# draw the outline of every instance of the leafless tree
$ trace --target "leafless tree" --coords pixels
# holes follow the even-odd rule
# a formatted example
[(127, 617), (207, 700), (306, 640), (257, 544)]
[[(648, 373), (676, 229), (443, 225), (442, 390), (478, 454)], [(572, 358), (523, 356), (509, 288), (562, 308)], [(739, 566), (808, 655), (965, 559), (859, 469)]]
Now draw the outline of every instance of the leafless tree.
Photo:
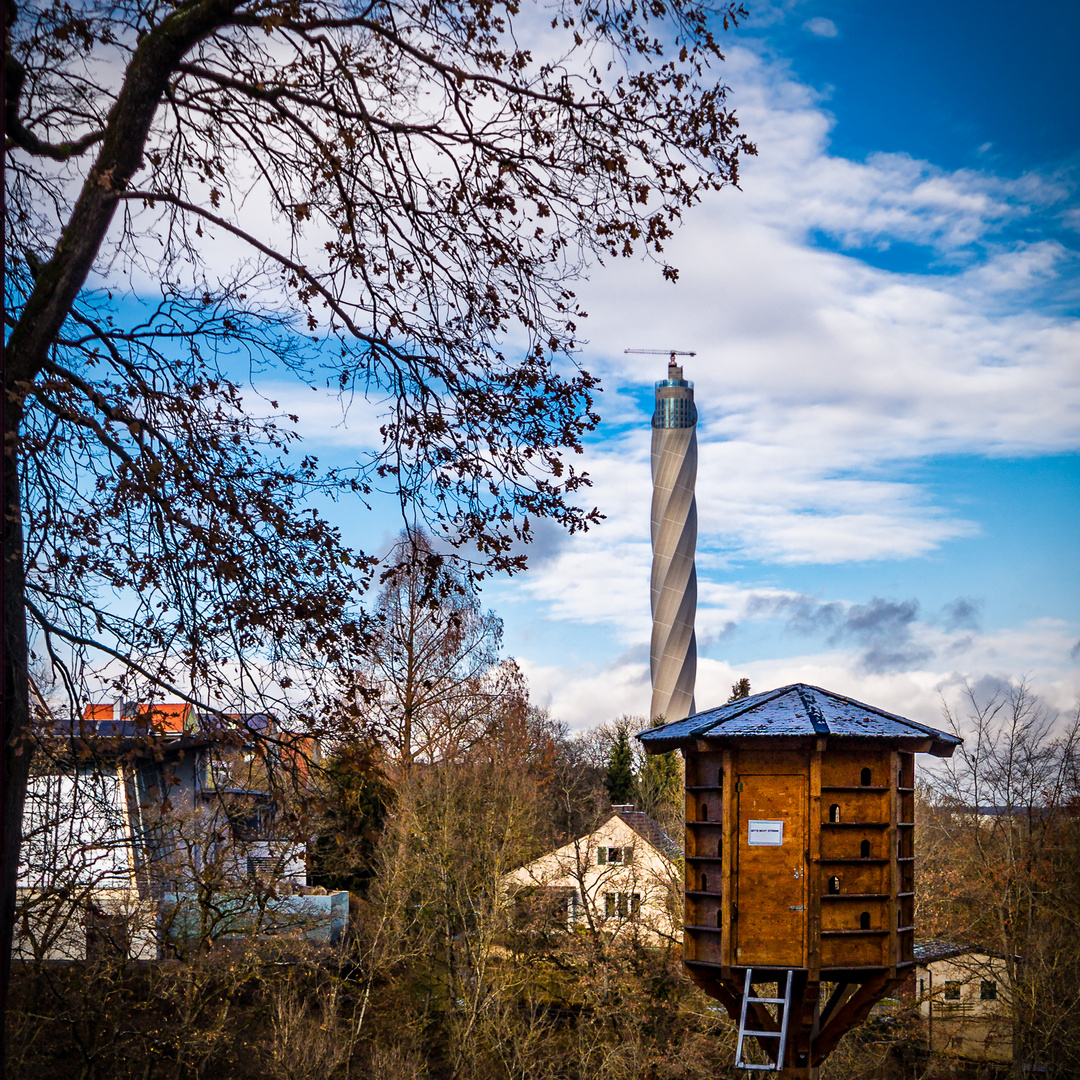
[(1026, 682), (981, 692), (965, 686), (963, 713), (945, 706), (946, 717), (964, 741), (931, 788), (923, 829), (933, 861), (928, 879), (919, 888), (937, 890), (932, 906), (937, 927), (1002, 958), (1007, 977), (1002, 996), (1013, 1017), (1014, 1072), (1020, 1076), (1026, 1058), (1080, 1065), (1075, 987), (1080, 971), (1076, 929), (1080, 924), (1080, 893), (1075, 887), (1076, 856), (1080, 848), (1080, 773), (1080, 708), (1069, 718), (1048, 709)]
[(415, 761), (428, 763), (462, 755), (487, 734), (502, 713), (524, 702), (528, 694), (514, 664), (499, 662), (502, 622), (492, 611), (484, 611), (472, 582), (434, 549), (423, 532), (406, 531), (390, 553), (384, 583), (375, 604), (371, 646), (367, 649), (360, 674), (365, 733), (377, 739), (386, 749), (394, 766), (407, 772)]
[[(480, 552), (480, 567), (517, 568), (537, 516), (582, 529), (596, 516), (569, 498), (587, 481), (563, 460), (593, 425), (592, 378), (571, 361), (581, 314), (570, 286), (592, 256), (618, 257), (645, 249), (658, 259), (676, 221), (703, 191), (736, 182), (745, 142), (709, 64), (722, 59), (714, 32), (741, 11), (688, 1), (629, 7), (564, 0), (549, 8), (473, 0), (451, 6), (419, 0), (180, 0), (18, 4), (5, 6), (5, 364), (0, 392), (3, 608), (4, 817), (3, 962), (8, 962), (19, 824), (31, 749), (26, 679), (28, 648), (50, 656), (78, 700), (85, 658), (113, 660), (117, 691), (142, 701), (154, 686), (224, 710), (260, 693), (319, 714), (319, 672), (348, 669), (365, 636), (355, 603), (371, 568), (311, 506), (313, 496), (347, 493), (415, 506), (449, 543)], [(349, 470), (325, 471), (311, 456), (289, 455), (293, 423), (276, 402), (240, 393), (243, 381), (285, 365), (312, 387), (330, 386), (371, 403), (371, 453)]]

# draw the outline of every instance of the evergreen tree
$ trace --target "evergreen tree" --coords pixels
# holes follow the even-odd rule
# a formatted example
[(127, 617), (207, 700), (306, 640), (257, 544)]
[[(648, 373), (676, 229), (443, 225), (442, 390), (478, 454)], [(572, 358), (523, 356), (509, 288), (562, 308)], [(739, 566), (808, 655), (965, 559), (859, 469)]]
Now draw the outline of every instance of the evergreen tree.
[(635, 778), (633, 770), (633, 754), (628, 732), (625, 727), (621, 727), (616, 736), (608, 759), (606, 785), (612, 804), (624, 804), (631, 801), (635, 787)]
[(732, 687), (732, 693), (728, 700), (729, 703), (748, 698), (751, 694), (751, 688), (749, 678), (743, 677), (738, 680)]
[[(637, 783), (638, 801), (639, 807), (663, 825), (681, 814), (683, 794), (683, 774), (677, 751), (670, 751), (666, 753), (646, 755)], [(653, 727), (659, 726), (663, 721), (658, 718), (651, 723)]]
[(375, 873), (375, 856), (378, 840), (393, 799), (392, 788), (379, 766), (373, 745), (346, 743), (337, 748), (320, 777), (322, 813), (311, 854), (308, 883), (334, 890), (345, 889), (364, 896)]

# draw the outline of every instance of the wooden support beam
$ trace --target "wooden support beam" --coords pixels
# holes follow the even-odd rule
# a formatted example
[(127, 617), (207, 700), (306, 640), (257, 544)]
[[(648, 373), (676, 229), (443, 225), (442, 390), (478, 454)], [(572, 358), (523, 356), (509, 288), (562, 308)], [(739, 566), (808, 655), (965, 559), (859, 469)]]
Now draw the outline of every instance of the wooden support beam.
[(794, 1070), (791, 1075), (804, 1075), (804, 1071), (810, 1066), (820, 993), (820, 983), (807, 972), (796, 973), (793, 983), (793, 1000), (791, 1020), (789, 1024), (785, 1068), (782, 1075), (788, 1075), (788, 1070)]
[(720, 956), (722, 965), (730, 966), (734, 961), (734, 946), (735, 928), (733, 924), (733, 856), (737, 843), (737, 827), (734, 794), (734, 779), (732, 765), (732, 751), (724, 750), (722, 754), (721, 772), (722, 782), (721, 802), (722, 806), (721, 820), (722, 824), (721, 879), (721, 917), (722, 934)]
[(886, 972), (865, 982), (859, 984), (854, 993), (832, 1011), (827, 1022), (823, 1021), (813, 1053), (811, 1065), (820, 1065), (847, 1032), (866, 1018), (874, 1005), (889, 991), (902, 983), (904, 979), (890, 977)]
[(846, 982), (838, 982), (836, 985), (818, 1019), (818, 1026), (819, 1032), (827, 1023), (830, 1017), (849, 995), (854, 992), (858, 985)]

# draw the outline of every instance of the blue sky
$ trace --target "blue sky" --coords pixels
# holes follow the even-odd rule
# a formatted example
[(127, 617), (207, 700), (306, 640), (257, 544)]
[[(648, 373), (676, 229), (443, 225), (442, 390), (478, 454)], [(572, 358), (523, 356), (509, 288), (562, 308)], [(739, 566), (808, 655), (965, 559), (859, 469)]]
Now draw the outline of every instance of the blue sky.
[[(1076, 538), (1080, 533), (1080, 89), (1077, 85), (1080, 6), (1062, 1), (1020, 13), (1006, 4), (779, 0), (752, 6), (753, 16), (725, 41), (731, 99), (760, 154), (744, 163), (741, 189), (718, 192), (694, 210), (665, 255), (682, 270), (679, 285), (666, 284), (655, 264), (626, 260), (597, 268), (579, 292), (589, 313), (580, 363), (602, 379), (601, 426), (586, 449), (594, 484), (587, 496), (607, 517), (600, 526), (574, 539), (542, 526), (528, 573), (485, 585), (485, 600), (505, 619), (506, 647), (530, 678), (534, 699), (575, 729), (648, 708), (650, 432), (653, 381), (664, 376), (664, 358), (624, 355), (626, 347), (696, 350), (685, 374), (696, 383), (699, 414), (699, 708), (722, 703), (736, 679), (747, 675), (756, 690), (806, 680), (933, 724), (964, 683), (1027, 678), (1052, 706), (1068, 710), (1080, 693), (1080, 592)], [(300, 415), (308, 450), (333, 463), (368, 445), (377, 426), (375, 406), (357, 401), (343, 423), (339, 403), (269, 374), (258, 388)], [(371, 551), (390, 546), (402, 523), (382, 506), (373, 513), (336, 510), (349, 542)]]
[(1080, 592), (1076, 539), (1080, 534), (1080, 336), (1076, 269), (1080, 234), (1080, 99), (1075, 58), (1080, 39), (1080, 8), (1060, 2), (1020, 16), (1006, 4), (882, 5), (840, 1), (759, 5), (728, 45), (727, 78), (745, 129), (762, 153), (744, 169), (742, 192), (723, 192), (698, 210), (671, 250), (682, 283), (667, 287), (647, 264), (598, 269), (583, 294), (590, 317), (582, 363), (603, 376), (602, 425), (588, 455), (605, 524), (580, 540), (543, 535), (533, 571), (486, 593), (507, 624), (507, 648), (524, 664), (537, 698), (575, 728), (648, 706), (648, 412), (663, 361), (621, 355), (626, 347), (695, 349), (686, 374), (696, 382), (699, 410), (699, 708), (721, 702), (734, 678), (748, 674), (756, 689), (806, 679), (933, 723), (964, 681), (1029, 679), (1052, 705), (1067, 710), (1079, 692)]

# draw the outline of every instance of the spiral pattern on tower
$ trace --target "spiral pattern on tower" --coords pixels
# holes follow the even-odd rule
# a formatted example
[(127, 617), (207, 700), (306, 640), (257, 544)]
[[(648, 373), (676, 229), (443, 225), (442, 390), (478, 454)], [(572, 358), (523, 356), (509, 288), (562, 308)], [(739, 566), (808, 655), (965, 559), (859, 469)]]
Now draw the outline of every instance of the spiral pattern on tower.
[(652, 699), (650, 716), (672, 721), (682, 719), (694, 711), (694, 691), (696, 675), (696, 640), (694, 627), (697, 595), (695, 556), (697, 525), (695, 490), (697, 464), (696, 415), (693, 384), (684, 379), (681, 366), (671, 363), (668, 370), (668, 379), (656, 383), (656, 407), (652, 421), (652, 468), (653, 488), (651, 524), (653, 558), (651, 584), (652, 625), (651, 648)]

